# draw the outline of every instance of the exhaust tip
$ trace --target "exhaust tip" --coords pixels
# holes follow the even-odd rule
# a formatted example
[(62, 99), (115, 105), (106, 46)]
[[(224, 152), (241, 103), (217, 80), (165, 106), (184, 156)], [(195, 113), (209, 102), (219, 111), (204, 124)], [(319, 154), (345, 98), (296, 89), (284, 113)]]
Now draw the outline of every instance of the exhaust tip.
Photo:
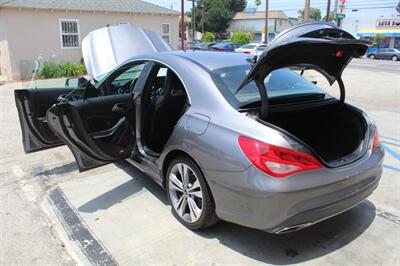
[(314, 223), (312, 222), (307, 222), (309, 223), (305, 223), (297, 225), (286, 227), (279, 229), (273, 233), (277, 234), (284, 234), (293, 232), (301, 230), (312, 225)]

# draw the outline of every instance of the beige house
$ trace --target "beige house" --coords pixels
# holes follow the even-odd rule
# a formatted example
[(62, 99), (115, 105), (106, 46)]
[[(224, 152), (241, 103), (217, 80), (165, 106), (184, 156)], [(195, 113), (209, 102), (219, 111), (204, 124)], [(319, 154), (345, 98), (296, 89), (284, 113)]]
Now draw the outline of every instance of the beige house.
[[(240, 31), (245, 31), (253, 33), (253, 38), (255, 42), (260, 42), (264, 39), (262, 31), (265, 25), (265, 11), (257, 11), (253, 8), (249, 8), (242, 12), (237, 12), (230, 22), (228, 30), (229, 32)], [(281, 10), (270, 10), (268, 14), (269, 17), (268, 22), (269, 38), (272, 39), (275, 35), (292, 26), (298, 23), (298, 19), (289, 17)]]
[(128, 23), (146, 28), (159, 34), (174, 47), (178, 47), (179, 21), (179, 14), (175, 11), (138, 0), (120, 0), (116, 1), (108, 0), (18, 0), (14, 1), (0, 0), (0, 80), (10, 80), (29, 79), (35, 67), (35, 61), (59, 63), (68, 61), (76, 63), (82, 61), (81, 44), (82, 39), (92, 30), (110, 25), (117, 25), (123, 23)]

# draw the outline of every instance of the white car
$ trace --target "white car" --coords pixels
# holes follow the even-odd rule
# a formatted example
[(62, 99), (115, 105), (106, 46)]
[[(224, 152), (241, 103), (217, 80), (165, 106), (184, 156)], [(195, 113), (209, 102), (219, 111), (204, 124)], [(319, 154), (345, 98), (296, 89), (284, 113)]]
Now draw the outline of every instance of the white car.
[(258, 49), (261, 48), (261, 54), (263, 50), (264, 50), (266, 46), (265, 44), (257, 43), (250, 43), (235, 49), (235, 52), (239, 53), (243, 53), (251, 55), (257, 55)]

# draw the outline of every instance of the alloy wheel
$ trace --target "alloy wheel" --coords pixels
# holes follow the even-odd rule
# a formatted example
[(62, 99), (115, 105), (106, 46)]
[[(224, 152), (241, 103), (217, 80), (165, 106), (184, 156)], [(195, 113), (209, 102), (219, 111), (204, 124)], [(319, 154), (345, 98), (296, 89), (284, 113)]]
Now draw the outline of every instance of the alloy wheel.
[(393, 56), (392, 59), (392, 61), (397, 61), (398, 60), (397, 56)]
[(193, 169), (185, 163), (176, 163), (172, 168), (169, 175), (169, 183), (168, 190), (172, 205), (177, 214), (184, 220), (189, 223), (193, 223), (197, 221), (200, 217), (202, 213), (203, 209), (203, 194), (199, 180)]

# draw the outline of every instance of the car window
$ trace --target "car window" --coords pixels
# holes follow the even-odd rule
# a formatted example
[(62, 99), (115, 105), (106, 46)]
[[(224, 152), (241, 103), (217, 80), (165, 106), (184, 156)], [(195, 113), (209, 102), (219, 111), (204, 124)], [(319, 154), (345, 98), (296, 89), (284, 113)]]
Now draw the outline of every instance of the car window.
[(248, 45), (241, 46), (240, 48), (247, 49), (252, 49), (256, 47), (256, 45), (252, 45), (248, 44)]
[[(328, 95), (311, 81), (301, 76), (297, 73), (287, 68), (276, 70), (270, 73), (264, 80), (265, 87), (267, 88), (268, 96), (271, 102), (278, 102), (283, 99), (286, 101), (302, 101), (303, 99), (324, 99)], [(251, 66), (246, 65), (244, 66), (240, 66), (216, 70), (213, 73), (214, 81), (225, 97), (234, 107), (237, 107), (260, 101), (260, 97), (258, 89), (254, 81), (246, 85), (242, 89), (238, 90), (239, 86), (249, 71)]]
[(111, 91), (105, 94), (119, 94), (130, 93), (131, 85), (131, 83), (139, 77), (146, 63), (142, 63), (137, 65), (132, 66), (132, 65), (125, 67), (126, 69), (121, 73), (114, 78), (111, 82)]
[(266, 45), (261, 45), (256, 49), (259, 51), (263, 51), (266, 47)]

